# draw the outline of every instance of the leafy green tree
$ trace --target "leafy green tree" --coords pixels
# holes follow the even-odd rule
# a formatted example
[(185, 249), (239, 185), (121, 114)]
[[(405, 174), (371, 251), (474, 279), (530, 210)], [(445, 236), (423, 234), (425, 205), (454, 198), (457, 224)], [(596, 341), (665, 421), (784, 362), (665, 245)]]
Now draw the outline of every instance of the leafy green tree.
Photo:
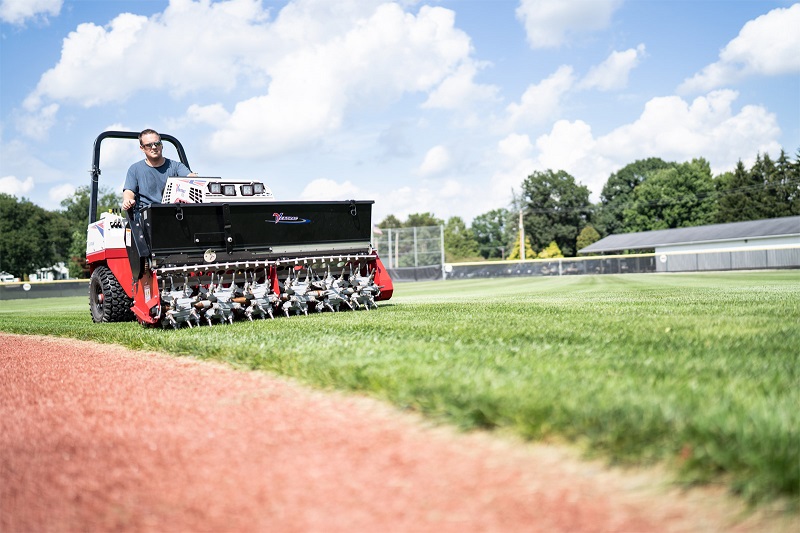
[(763, 160), (765, 188), (762, 201), (764, 218), (773, 218), (800, 215), (800, 165), (794, 164), (787, 158), (785, 151), (781, 150), (779, 158), (773, 163), (766, 154)]
[(478, 246), (480, 254), (484, 259), (497, 258), (504, 258), (506, 252), (509, 248), (508, 244), (512, 238), (509, 230), (515, 228), (513, 221), (509, 221), (512, 215), (508, 209), (504, 208), (500, 208), (485, 213), (474, 218), (471, 225), (471, 229)]
[(592, 225), (588, 225), (582, 229), (577, 238), (576, 243), (576, 248), (578, 251), (600, 240), (600, 234), (596, 231)]
[[(73, 195), (61, 201), (61, 212), (75, 227), (75, 231), (82, 228), (85, 230), (88, 224), (90, 200), (90, 188), (87, 186), (82, 186), (77, 189)], [(99, 219), (100, 213), (115, 209), (119, 209), (121, 205), (122, 199), (120, 195), (105, 187), (101, 187), (98, 192), (98, 211), (95, 216)]]
[(437, 218), (431, 213), (425, 212), (427, 213), (414, 213), (409, 215), (403, 226), (406, 227), (440, 226), (445, 224), (442, 220)]
[(450, 217), (444, 228), (444, 237), (445, 255), (446, 261), (450, 262), (470, 260), (475, 260), (480, 258), (477, 244), (472, 233), (460, 217)]
[[(507, 257), (508, 260), (521, 260), (519, 238), (519, 233), (516, 237), (513, 241), (511, 251)], [(536, 253), (531, 244), (530, 236), (527, 233), (525, 236), (525, 255), (526, 259), (532, 259), (536, 257)]]
[(538, 171), (527, 177), (521, 186), (526, 205), (524, 216), (524, 224), (526, 235), (530, 235), (534, 248), (544, 249), (550, 242), (555, 241), (566, 256), (574, 256), (576, 239), (579, 232), (589, 221), (592, 208), (589, 198), (589, 188), (576, 183), (575, 178), (563, 170), (556, 171), (548, 170), (543, 172)]
[(681, 164), (654, 172), (634, 190), (634, 203), (624, 211), (624, 232), (634, 232), (694, 226), (712, 223), (716, 215), (716, 204), (714, 196), (714, 186), (709, 163), (703, 159), (696, 159), (691, 162)]
[(556, 242), (552, 241), (549, 245), (542, 250), (536, 257), (540, 259), (563, 258), (564, 257)]
[(67, 265), (70, 278), (90, 278), (90, 270), (85, 255), (86, 255), (87, 235), (86, 231), (76, 230), (72, 235), (72, 240), (68, 252), (68, 260)]
[(675, 166), (675, 163), (669, 163), (655, 157), (636, 161), (625, 166), (615, 173), (611, 174), (603, 188), (600, 197), (600, 202), (597, 212), (596, 223), (601, 233), (606, 235), (622, 232), (624, 224), (624, 211), (633, 201), (633, 191), (654, 172)]
[(49, 267), (65, 259), (70, 240), (69, 225), (65, 218), (57, 213), (52, 213), (36, 205), (24, 198), (20, 200), (13, 196), (0, 193), (0, 268), (22, 279), (39, 269)]
[(391, 214), (385, 217), (377, 226), (383, 229), (387, 229), (391, 228), (392, 229), (399, 228), (403, 227), (403, 224), (395, 215)]
[(718, 209), (716, 221), (721, 223), (800, 215), (800, 154), (794, 163), (786, 155), (782, 149), (779, 157), (775, 162), (766, 154), (758, 154), (753, 165), (748, 171), (740, 160), (733, 173), (722, 175), (717, 179), (718, 201)]
[(758, 205), (760, 193), (763, 186), (757, 179), (753, 180), (753, 174), (747, 170), (740, 159), (733, 172), (722, 176), (718, 179), (719, 183), (717, 189), (718, 193), (717, 210), (715, 218), (716, 222), (723, 223), (760, 219), (760, 206)]
[(786, 177), (784, 182), (789, 190), (788, 199), (790, 207), (790, 211), (792, 215), (800, 215), (800, 151), (799, 149), (794, 162), (787, 159), (784, 163), (786, 167), (785, 174)]
[[(89, 278), (89, 268), (85, 258), (86, 248), (86, 229), (88, 224), (90, 199), (90, 189), (87, 185), (78, 188), (72, 196), (61, 201), (61, 213), (69, 225), (68, 231), (71, 236), (66, 255), (69, 272), (71, 277), (82, 278)], [(98, 213), (95, 215), (99, 218), (100, 213), (119, 208), (122, 200), (120, 195), (107, 188), (100, 188), (98, 192)]]

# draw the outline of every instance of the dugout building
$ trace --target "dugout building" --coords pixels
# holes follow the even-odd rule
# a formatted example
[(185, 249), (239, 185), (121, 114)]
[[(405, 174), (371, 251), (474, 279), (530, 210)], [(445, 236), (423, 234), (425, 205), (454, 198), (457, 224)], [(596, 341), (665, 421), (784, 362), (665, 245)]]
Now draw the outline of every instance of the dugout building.
[(800, 268), (800, 216), (760, 220), (610, 235), (578, 251), (580, 255), (595, 254), (618, 254), (634, 252), (655, 252), (655, 271), (663, 272), (752, 269)]

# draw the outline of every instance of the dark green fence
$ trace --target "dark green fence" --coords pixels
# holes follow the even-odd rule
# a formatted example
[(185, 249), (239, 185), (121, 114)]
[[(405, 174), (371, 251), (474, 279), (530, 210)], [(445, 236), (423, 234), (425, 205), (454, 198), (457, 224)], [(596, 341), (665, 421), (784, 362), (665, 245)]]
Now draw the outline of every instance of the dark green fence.
[(88, 299), (88, 292), (89, 280), (68, 280), (64, 281), (15, 282), (0, 283), (0, 301), (5, 300), (33, 298), (46, 298), (72, 296), (86, 296)]

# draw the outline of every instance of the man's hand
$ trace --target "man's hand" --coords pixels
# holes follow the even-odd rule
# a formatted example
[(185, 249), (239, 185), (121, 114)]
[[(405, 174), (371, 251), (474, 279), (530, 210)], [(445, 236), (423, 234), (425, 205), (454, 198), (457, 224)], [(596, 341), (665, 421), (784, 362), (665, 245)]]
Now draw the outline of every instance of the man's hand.
[(135, 196), (133, 192), (126, 189), (123, 193), (123, 197), (122, 208), (126, 211), (130, 209), (134, 206), (136, 202), (135, 200)]

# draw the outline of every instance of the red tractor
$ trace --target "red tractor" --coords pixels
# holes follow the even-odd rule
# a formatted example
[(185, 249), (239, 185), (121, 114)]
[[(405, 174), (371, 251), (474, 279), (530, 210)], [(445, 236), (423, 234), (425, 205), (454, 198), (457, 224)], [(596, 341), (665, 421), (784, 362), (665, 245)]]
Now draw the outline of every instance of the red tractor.
[[(103, 213), (97, 221), (97, 206), (100, 148), (104, 138), (138, 139), (137, 132), (105, 131), (94, 142), (86, 258), (91, 269), (90, 308), (94, 322), (137, 321), (144, 326), (180, 327), (232, 322), (237, 319), (252, 319), (313, 312), (376, 308), (376, 302), (391, 298), (393, 283), (372, 245), (372, 201), (277, 202), (268, 187), (258, 181), (209, 177), (169, 178), (161, 204), (152, 204), (135, 213)], [(182, 163), (190, 168), (182, 145), (176, 138), (162, 133), (161, 140), (173, 144)]]

